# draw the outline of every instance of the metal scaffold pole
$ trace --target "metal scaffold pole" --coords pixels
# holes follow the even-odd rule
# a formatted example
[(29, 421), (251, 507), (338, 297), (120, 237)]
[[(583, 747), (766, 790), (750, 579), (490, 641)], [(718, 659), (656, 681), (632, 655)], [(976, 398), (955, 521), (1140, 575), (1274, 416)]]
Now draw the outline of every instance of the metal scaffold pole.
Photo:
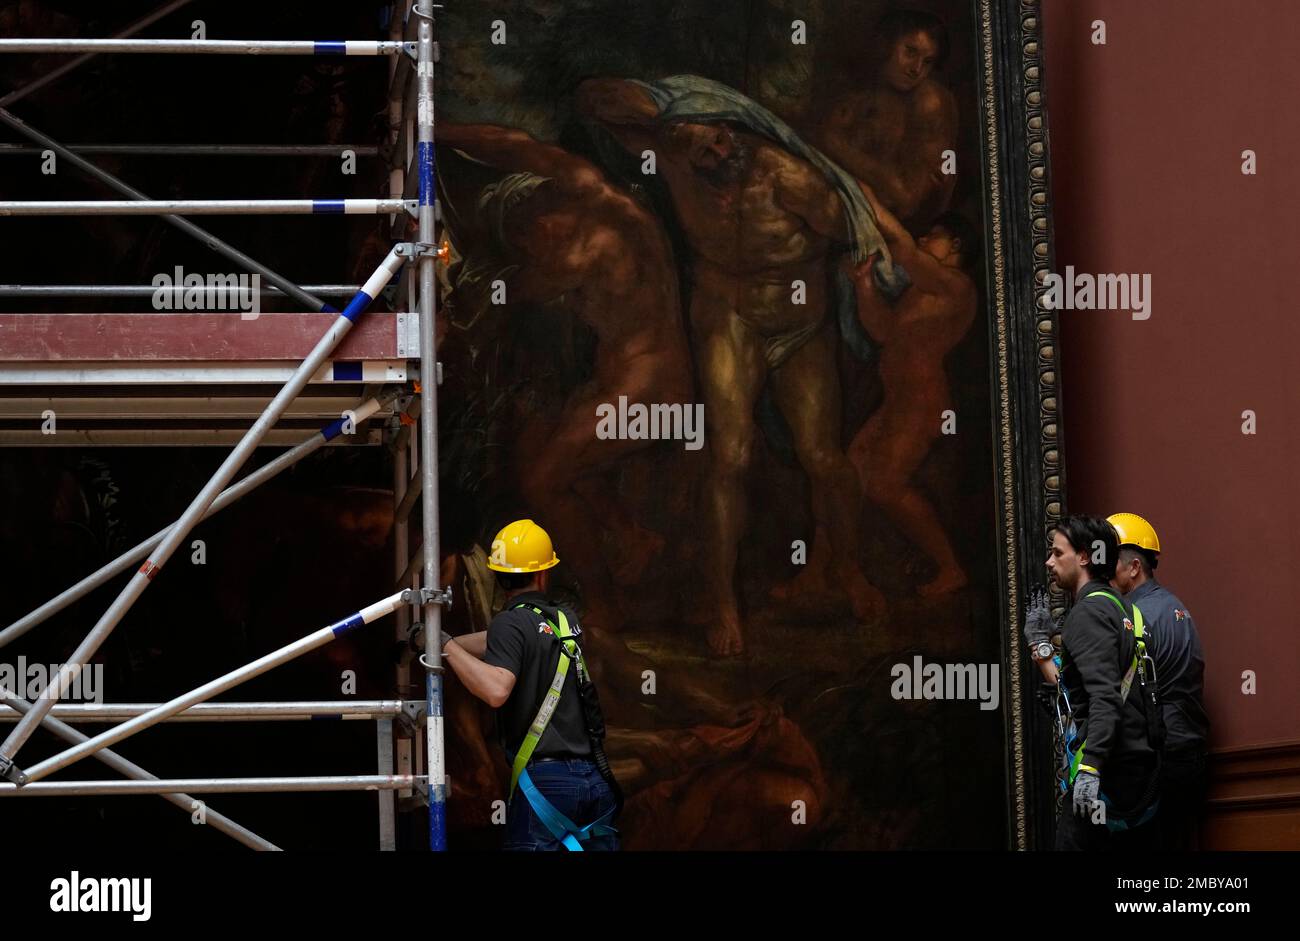
[(85, 52), (126, 54), (133, 53), (263, 55), (356, 56), (396, 55), (405, 51), (403, 43), (369, 40), (292, 41), (264, 40), (137, 39), (52, 39), (21, 38), (17, 39), (0, 39), (0, 53), (24, 53), (49, 54)]
[(405, 211), (412, 207), (403, 199), (328, 199), (264, 200), (248, 199), (244, 200), (108, 200), (86, 201), (0, 201), (0, 216), (129, 215), (323, 215), (388, 214)]
[[(409, 561), (409, 512), (405, 515), (401, 512), (400, 504), (409, 488), (412, 471), (412, 453), (413, 425), (404, 423), (412, 419), (411, 412), (418, 407), (418, 401), (412, 401), (400, 415), (403, 422), (395, 436), (393, 456), (393, 483), (394, 500), (399, 504), (393, 516), (394, 571), (399, 579)], [(411, 606), (402, 606), (394, 615), (394, 638), (401, 652), (394, 665), (394, 687), (398, 695), (404, 698), (412, 691), (410, 646)], [(393, 762), (403, 771), (411, 769), (414, 735), (407, 735), (405, 728), (394, 724), (392, 728)], [(396, 805), (394, 801), (392, 845), (396, 845)], [(395, 584), (396, 589), (416, 588), (409, 580), (404, 584)], [(388, 795), (395, 800), (399, 796), (409, 799), (410, 793)], [(411, 272), (408, 268), (404, 275), (408, 278)]]
[[(170, 722), (291, 722), (323, 719), (370, 721), (388, 720), (402, 713), (405, 703), (400, 700), (349, 700), (345, 701), (297, 701), (200, 703), (163, 720)], [(157, 708), (160, 703), (62, 703), (55, 706), (46, 720), (56, 718), (73, 722), (100, 723), (121, 721), (138, 716)], [(5, 695), (5, 687), (0, 684), (0, 721), (10, 721), (4, 710), (12, 708), (21, 713), (25, 711), (25, 701), (16, 700), (13, 695)]]
[[(421, 362), (420, 440), (422, 487), (423, 585), (432, 590), (439, 584), (441, 560), (438, 511), (437, 382), (435, 328), (435, 259), (430, 250), (435, 240), (434, 129), (434, 72), (433, 5), (431, 0), (419, 0), (412, 13), (419, 17), (417, 52), (417, 156), (419, 180), (418, 239), (426, 248), (419, 261), (420, 344)], [(424, 645), (423, 661), (426, 668), (426, 733), (429, 804), (429, 843), (431, 851), (445, 851), (446, 842), (444, 734), (440, 603), (426, 594), (423, 605)]]
[[(151, 285), (29, 285), (1, 284), (0, 297), (47, 297), (70, 298), (92, 297), (101, 298), (152, 297), (158, 293), (159, 288)], [(352, 297), (361, 285), (325, 284), (314, 285), (306, 284), (299, 286), (305, 291), (323, 296), (335, 296)], [(244, 289), (236, 287), (214, 286), (213, 290), (217, 299), (224, 299)], [(284, 291), (272, 285), (261, 285), (258, 290), (259, 295), (284, 295)]]
[(339, 776), (318, 776), (239, 778), (196, 778), (165, 780), (159, 779), (123, 781), (66, 781), (32, 784), (20, 788), (9, 784), (0, 784), (0, 797), (39, 796), (84, 796), (125, 794), (222, 793), (318, 792), (393, 790), (410, 787), (415, 783), (415, 775), (343, 775)]
[[(380, 155), (380, 148), (376, 145), (343, 144), (309, 145), (249, 145), (221, 144), (217, 145), (75, 144), (67, 145), (74, 153), (133, 156), (249, 156), (257, 157), (302, 156), (335, 157), (346, 151), (351, 151), (358, 157), (374, 158)], [(0, 144), (0, 155), (40, 155), (42, 148), (13, 144)]]

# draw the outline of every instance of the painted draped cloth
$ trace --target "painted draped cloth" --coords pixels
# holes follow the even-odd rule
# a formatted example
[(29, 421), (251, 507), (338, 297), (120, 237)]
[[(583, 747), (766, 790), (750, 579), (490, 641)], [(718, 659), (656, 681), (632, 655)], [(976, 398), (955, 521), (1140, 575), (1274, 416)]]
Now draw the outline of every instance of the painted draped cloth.
[[(653, 81), (631, 80), (648, 93), (657, 105), (661, 123), (687, 121), (699, 123), (731, 122), (763, 136), (812, 165), (835, 190), (842, 203), (850, 231), (853, 261), (859, 265), (876, 252), (880, 255), (872, 269), (874, 282), (886, 297), (894, 300), (911, 282), (904, 269), (893, 263), (870, 206), (857, 180), (804, 140), (783, 120), (761, 105), (727, 85), (696, 75), (684, 74)], [(871, 359), (875, 348), (856, 317), (856, 296), (849, 278), (837, 269), (835, 306), (841, 334), (852, 352), (863, 360)]]

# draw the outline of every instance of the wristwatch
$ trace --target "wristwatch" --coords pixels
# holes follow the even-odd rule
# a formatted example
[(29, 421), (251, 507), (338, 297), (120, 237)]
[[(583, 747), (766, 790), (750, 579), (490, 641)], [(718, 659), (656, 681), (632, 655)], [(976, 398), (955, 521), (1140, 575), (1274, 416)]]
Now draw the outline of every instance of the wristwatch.
[(1046, 641), (1041, 641), (1034, 646), (1033, 650), (1033, 654), (1036, 660), (1044, 661), (1050, 659), (1054, 653), (1054, 648), (1050, 642)]

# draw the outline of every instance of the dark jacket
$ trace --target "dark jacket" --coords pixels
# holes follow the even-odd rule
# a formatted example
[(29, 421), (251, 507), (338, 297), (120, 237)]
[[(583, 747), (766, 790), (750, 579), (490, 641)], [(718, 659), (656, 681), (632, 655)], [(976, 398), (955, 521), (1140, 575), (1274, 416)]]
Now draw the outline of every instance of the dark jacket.
[(1161, 706), (1167, 734), (1165, 753), (1204, 753), (1210, 723), (1203, 704), (1203, 683), (1204, 661), (1198, 634), (1190, 614), (1179, 598), (1152, 577), (1124, 598), (1142, 610), (1147, 630), (1154, 642), (1153, 652)]
[(1147, 723), (1138, 681), (1135, 677), (1127, 699), (1121, 702), (1120, 693), (1122, 679), (1132, 661), (1136, 646), (1131, 607), (1125, 603), (1123, 612), (1109, 597), (1087, 597), (1094, 591), (1104, 591), (1119, 599), (1119, 593), (1104, 582), (1093, 580), (1084, 587), (1066, 618), (1062, 634), (1062, 665), (1060, 679), (1068, 693), (1081, 740), (1085, 741), (1082, 764), (1095, 769), (1101, 778), (1101, 789), (1119, 813), (1136, 807), (1156, 767), (1156, 756), (1148, 741)]

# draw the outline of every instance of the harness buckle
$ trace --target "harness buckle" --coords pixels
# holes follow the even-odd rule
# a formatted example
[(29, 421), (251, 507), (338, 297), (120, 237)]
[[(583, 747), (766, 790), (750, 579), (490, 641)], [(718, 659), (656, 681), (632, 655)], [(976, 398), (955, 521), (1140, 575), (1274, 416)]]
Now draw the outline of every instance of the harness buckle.
[(1143, 680), (1144, 686), (1146, 682), (1157, 683), (1158, 679), (1156, 673), (1155, 662), (1152, 656), (1146, 650), (1144, 645), (1139, 660), (1139, 672)]

